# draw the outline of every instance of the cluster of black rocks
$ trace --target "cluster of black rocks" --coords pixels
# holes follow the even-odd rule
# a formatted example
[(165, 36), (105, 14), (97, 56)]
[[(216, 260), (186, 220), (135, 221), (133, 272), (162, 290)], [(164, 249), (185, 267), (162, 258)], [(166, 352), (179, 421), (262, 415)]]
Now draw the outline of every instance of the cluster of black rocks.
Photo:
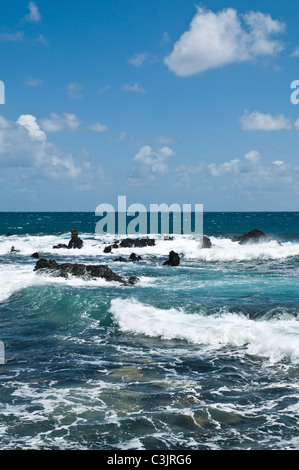
[[(99, 278), (103, 278), (109, 281), (116, 281), (124, 285), (134, 285), (138, 280), (137, 276), (132, 276), (126, 279), (114, 272), (106, 265), (88, 265), (73, 263), (65, 263), (59, 264), (54, 260), (40, 259), (39, 252), (31, 254), (31, 257), (38, 260), (33, 271), (45, 271), (50, 273), (55, 276), (68, 278), (70, 275), (80, 277), (87, 279)], [(120, 241), (116, 241), (111, 245), (104, 247), (104, 253), (111, 253), (112, 249), (123, 248), (138, 248), (150, 246), (155, 246), (155, 240), (145, 237), (140, 239), (127, 238)], [(268, 239), (268, 235), (258, 229), (255, 229), (240, 236), (236, 236), (232, 237), (232, 241), (237, 242), (241, 245), (251, 243), (259, 243)], [(71, 239), (68, 244), (59, 244), (52, 247), (55, 249), (63, 248), (72, 249), (81, 249), (83, 245), (83, 240), (79, 238), (77, 230), (74, 226), (71, 231)], [(180, 266), (180, 257), (178, 253), (170, 251), (168, 259), (162, 264), (165, 266)], [(131, 253), (128, 259), (120, 256), (114, 259), (115, 262), (133, 262), (142, 260), (141, 256)], [(208, 249), (212, 247), (211, 239), (205, 236), (200, 241), (200, 249)], [(16, 253), (19, 251), (12, 247), (11, 252)], [(9, 232), (6, 236), (12, 236)]]
[(147, 237), (143, 237), (145, 238), (138, 239), (134, 239), (128, 238), (124, 239), (120, 242), (116, 241), (111, 245), (108, 246), (104, 248), (104, 253), (109, 253), (113, 250), (111, 249), (124, 248), (143, 248), (149, 246), (155, 246), (155, 239), (151, 239)]
[(69, 275), (80, 277), (87, 279), (99, 278), (103, 278), (107, 281), (116, 281), (122, 284), (127, 285), (134, 285), (138, 281), (138, 277), (132, 276), (127, 280), (113, 271), (106, 265), (87, 265), (81, 264), (65, 263), (59, 264), (54, 260), (39, 259), (36, 264), (34, 271), (46, 271), (54, 276), (68, 278)]

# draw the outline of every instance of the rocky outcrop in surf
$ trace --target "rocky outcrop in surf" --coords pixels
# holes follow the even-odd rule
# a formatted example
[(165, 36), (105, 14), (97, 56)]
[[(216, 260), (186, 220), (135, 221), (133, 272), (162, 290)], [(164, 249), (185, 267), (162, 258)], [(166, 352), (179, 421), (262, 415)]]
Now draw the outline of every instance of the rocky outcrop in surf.
[(212, 246), (212, 244), (210, 238), (209, 238), (205, 236), (204, 235), (200, 241), (200, 248), (203, 249), (211, 248)]
[(69, 245), (64, 244), (60, 244), (53, 246), (53, 249), (77, 249), (81, 249), (83, 245), (83, 240), (78, 237), (78, 233), (76, 229), (76, 227), (73, 227), (71, 231), (71, 239), (68, 244)]
[(67, 263), (59, 264), (54, 260), (39, 259), (36, 264), (34, 270), (35, 271), (47, 272), (54, 276), (68, 278), (69, 275), (77, 277), (81, 277), (85, 279), (102, 278), (108, 281), (116, 281), (122, 284), (127, 285), (131, 285), (135, 284), (138, 280), (138, 278), (134, 276), (131, 277), (127, 280), (122, 277), (114, 272), (106, 265), (90, 265)]
[(163, 263), (163, 265), (168, 266), (178, 266), (180, 263), (180, 257), (176, 252), (172, 251), (169, 254), (169, 259)]
[(124, 239), (120, 242), (119, 246), (123, 248), (130, 248), (134, 247), (137, 248), (141, 248), (149, 246), (155, 246), (155, 239), (151, 239), (147, 237), (146, 238), (136, 239), (132, 239), (130, 238)]
[(114, 259), (115, 262), (126, 262), (141, 261), (142, 259), (142, 257), (138, 255), (134, 254), (136, 253), (131, 253), (130, 257), (128, 259), (121, 257), (121, 256)]
[(262, 231), (258, 229), (254, 229), (246, 233), (241, 236), (236, 236), (232, 238), (232, 241), (237, 242), (242, 245), (242, 244), (255, 243), (259, 243), (267, 240), (269, 236)]

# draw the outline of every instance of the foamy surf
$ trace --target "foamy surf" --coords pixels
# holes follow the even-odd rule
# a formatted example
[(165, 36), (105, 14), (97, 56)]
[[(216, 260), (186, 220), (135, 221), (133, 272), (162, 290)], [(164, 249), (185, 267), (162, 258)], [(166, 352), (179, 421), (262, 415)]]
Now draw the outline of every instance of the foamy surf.
[(104, 253), (104, 248), (115, 241), (115, 236), (110, 235), (82, 234), (80, 235), (84, 241), (84, 245), (80, 250), (76, 249), (53, 249), (54, 246), (60, 244), (67, 244), (70, 238), (68, 233), (63, 235), (48, 235), (38, 236), (32, 235), (24, 236), (0, 237), (0, 255), (9, 255), (13, 246), (19, 256), (31, 256), (32, 253), (37, 252), (43, 255), (50, 255), (53, 257), (71, 257), (75, 259), (82, 257), (110, 258), (113, 256), (127, 256), (133, 252), (145, 258), (151, 256), (167, 258), (170, 251), (172, 250), (176, 252), (182, 257), (182, 261), (192, 261), (219, 262), (265, 260), (276, 260), (299, 256), (299, 243), (286, 242), (282, 243), (273, 240), (262, 243), (242, 245), (227, 238), (210, 237), (212, 243), (212, 247), (208, 249), (201, 249), (200, 240), (193, 236), (181, 235), (175, 235), (173, 240), (165, 240), (160, 236), (153, 236), (156, 242), (154, 246), (150, 246), (142, 248), (121, 248), (113, 249), (111, 253)]
[(272, 364), (286, 359), (295, 364), (299, 364), (299, 323), (296, 319), (264, 321), (255, 321), (248, 318), (243, 315), (225, 312), (218, 315), (206, 315), (202, 313), (188, 314), (182, 309), (161, 309), (132, 300), (117, 298), (111, 300), (110, 310), (122, 331), (152, 337), (158, 337), (165, 340), (183, 340), (189, 343), (203, 346), (206, 351), (219, 350), (226, 347), (239, 349), (252, 356), (266, 357)]

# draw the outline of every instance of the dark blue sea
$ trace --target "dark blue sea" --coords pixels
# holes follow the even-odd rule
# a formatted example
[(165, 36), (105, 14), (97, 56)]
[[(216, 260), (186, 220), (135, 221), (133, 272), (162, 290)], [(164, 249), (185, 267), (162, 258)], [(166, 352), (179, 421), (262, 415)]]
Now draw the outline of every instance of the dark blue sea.
[[(212, 248), (202, 249), (196, 236), (175, 234), (173, 240), (165, 240), (163, 236), (155, 235), (155, 246), (139, 248), (116, 248), (110, 254), (103, 251), (107, 244), (126, 236), (94, 233), (97, 219), (93, 213), (0, 213), (0, 338), (5, 348), (5, 363), (0, 365), (1, 390), (0, 399), (0, 449), (183, 450), (299, 450), (299, 212), (271, 213), (204, 213), (204, 234), (211, 238)], [(41, 258), (55, 260), (59, 263), (107, 264), (115, 272), (125, 277), (137, 276), (139, 280), (135, 285), (123, 285), (113, 280), (57, 277), (48, 272), (34, 271), (36, 260), (30, 256), (36, 251)], [(261, 243), (241, 245), (231, 238), (257, 228), (269, 235)], [(73, 225), (83, 241), (82, 249), (53, 249), (54, 245), (68, 243)], [(163, 265), (171, 249), (180, 255), (180, 265), (175, 267)], [(117, 256), (128, 258), (132, 251), (143, 258), (137, 262), (114, 262)]]

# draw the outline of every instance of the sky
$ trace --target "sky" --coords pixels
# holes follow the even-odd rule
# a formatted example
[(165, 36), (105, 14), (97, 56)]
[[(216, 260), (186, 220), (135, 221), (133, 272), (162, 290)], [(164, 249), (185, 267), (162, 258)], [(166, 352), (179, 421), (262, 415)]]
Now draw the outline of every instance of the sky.
[(128, 204), (140, 203), (149, 208), (149, 204), (203, 204), (204, 211), (299, 211), (299, 41), (298, 26), (299, 4), (289, 0), (282, 2), (248, 0), (195, 2), (188, 0), (58, 0), (15, 0), (11, 2), (1, 2), (0, 29), (0, 80), (5, 84), (5, 102), (0, 104), (0, 211), (94, 211), (99, 204), (110, 203), (117, 209), (118, 196), (126, 195)]

